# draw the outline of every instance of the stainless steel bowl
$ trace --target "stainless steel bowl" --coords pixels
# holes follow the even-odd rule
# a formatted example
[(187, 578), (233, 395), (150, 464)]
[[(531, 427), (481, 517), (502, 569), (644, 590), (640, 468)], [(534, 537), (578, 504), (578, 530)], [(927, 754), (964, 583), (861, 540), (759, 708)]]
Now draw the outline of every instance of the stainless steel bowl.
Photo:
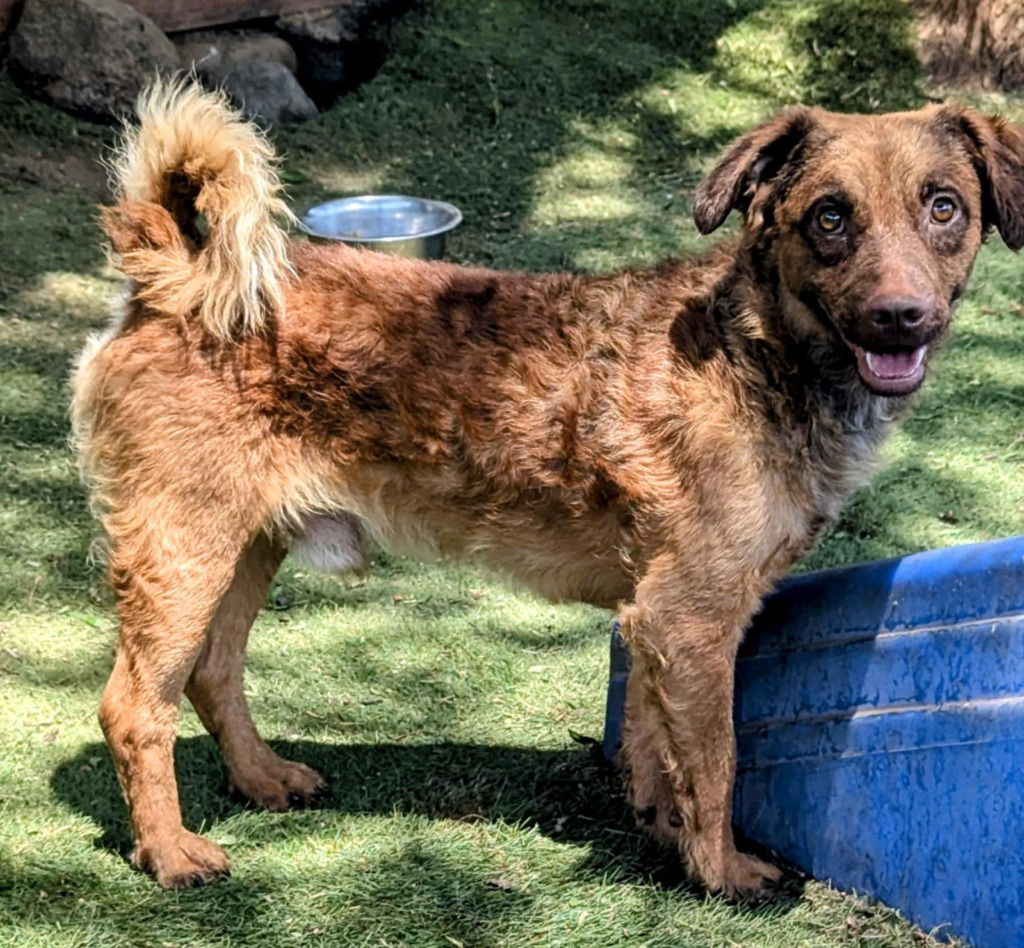
[(399, 195), (367, 195), (333, 200), (310, 207), (299, 218), (302, 229), (312, 238), (366, 247), (399, 256), (439, 260), (443, 256), (446, 235), (462, 221), (462, 214), (456, 207), (445, 202)]

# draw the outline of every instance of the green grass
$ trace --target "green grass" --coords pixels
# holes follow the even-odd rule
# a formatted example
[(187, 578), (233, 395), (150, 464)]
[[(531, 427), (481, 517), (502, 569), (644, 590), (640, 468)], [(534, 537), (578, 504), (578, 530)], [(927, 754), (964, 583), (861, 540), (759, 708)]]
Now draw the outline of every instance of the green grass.
[[(226, 797), (220, 760), (190, 710), (184, 713), (178, 756), (186, 823), (228, 846), (236, 877), (206, 890), (166, 894), (127, 866), (124, 810), (93, 713), (111, 662), (115, 631), (109, 595), (88, 555), (93, 530), (66, 441), (67, 374), (88, 331), (101, 326), (120, 284), (104, 262), (93, 217), (100, 176), (90, 167), (111, 133), (47, 110), (0, 81), (0, 638), (0, 943), (20, 946), (375, 945), (910, 946), (929, 940), (897, 917), (814, 884), (767, 909), (731, 907), (685, 886), (676, 868), (632, 829), (613, 781), (569, 732), (598, 735), (604, 694), (607, 615), (590, 609), (552, 606), (509, 591), (467, 567), (429, 567), (382, 557), (366, 583), (329, 581), (288, 566), (254, 633), (247, 688), (260, 727), (279, 749), (319, 768), (331, 780), (331, 795), (318, 810), (283, 814), (257, 813)], [(467, 218), (449, 245), (454, 260), (505, 267), (602, 269), (646, 262), (698, 246), (687, 208), (691, 188), (729, 138), (784, 103), (800, 100), (851, 109), (913, 106), (929, 94), (913, 58), (903, 0), (590, 0), (436, 0), (391, 28), (393, 55), (377, 78), (315, 122), (275, 134), (297, 206), (326, 194), (371, 189), (427, 194), (457, 202)], [(908, 423), (886, 451), (886, 465), (806, 564), (821, 566), (1024, 532), (1024, 337), (1018, 260), (995, 242), (984, 250), (953, 336)], [(1024, 100), (973, 97), (1022, 120)]]

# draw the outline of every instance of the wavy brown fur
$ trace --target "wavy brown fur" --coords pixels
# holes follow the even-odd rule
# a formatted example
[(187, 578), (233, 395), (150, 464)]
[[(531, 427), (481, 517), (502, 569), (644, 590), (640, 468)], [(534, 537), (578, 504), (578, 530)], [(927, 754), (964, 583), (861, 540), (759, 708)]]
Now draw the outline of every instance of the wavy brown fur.
[[(266, 144), (215, 101), (192, 89), (151, 95), (124, 167), (124, 198), (104, 221), (134, 286), (125, 315), (83, 357), (75, 380), (75, 426), (110, 546), (109, 571), (119, 602), (122, 641), (100, 713), (133, 821), (135, 863), (170, 888), (205, 882), (228, 871), (224, 851), (181, 825), (172, 754), (178, 705), (184, 692), (222, 748), (234, 787), (262, 806), (278, 810), (316, 795), (322, 781), (310, 768), (278, 758), (257, 734), (241, 688), (246, 635), (282, 556), (294, 544), (327, 569), (357, 568), (367, 536), (393, 549), (433, 556), (473, 557), (550, 596), (619, 608), (632, 654), (623, 755), (633, 805), (646, 828), (678, 850), (692, 874), (710, 889), (736, 896), (761, 891), (779, 871), (734, 847), (729, 818), (735, 755), (731, 716), (734, 655), (761, 597), (811, 543), (868, 474), (878, 447), (923, 375), (926, 360), (904, 376), (878, 372), (934, 348), (945, 332), (987, 227), (1019, 246), (1024, 193), (1024, 144), (1018, 130), (950, 106), (875, 118), (793, 109), (740, 139), (698, 191), (696, 221), (710, 231), (734, 208), (746, 215), (741, 237), (697, 259), (603, 277), (513, 274), (398, 259), (345, 248), (292, 246), (290, 282), (271, 215), (278, 207)], [(198, 248), (171, 182), (175, 168), (204, 183), (193, 201), (210, 223), (208, 242)]]

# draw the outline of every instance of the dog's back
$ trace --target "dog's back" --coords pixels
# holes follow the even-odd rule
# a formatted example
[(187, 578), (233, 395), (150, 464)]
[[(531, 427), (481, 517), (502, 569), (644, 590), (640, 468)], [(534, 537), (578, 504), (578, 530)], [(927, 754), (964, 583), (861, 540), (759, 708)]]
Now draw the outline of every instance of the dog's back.
[[(336, 566), (350, 566), (353, 533), (370, 535), (389, 549), (426, 557), (471, 555), (554, 599), (582, 599), (610, 606), (629, 593), (638, 557), (633, 508), (652, 499), (646, 480), (672, 477), (673, 457), (659, 455), (637, 429), (632, 391), (655, 388), (674, 358), (652, 346), (665, 322), (686, 311), (715, 282), (713, 268), (688, 265), (617, 277), (512, 274), (393, 258), (341, 246), (287, 245), (280, 223), (288, 220), (268, 144), (217, 97), (180, 84), (158, 84), (140, 101), (140, 125), (128, 133), (114, 161), (117, 203), (101, 215), (119, 267), (133, 282), (127, 310), (109, 333), (89, 346), (76, 373), (75, 429), (99, 512), (116, 509), (129, 473), (119, 467), (135, 431), (145, 427), (154, 456), (145, 471), (166, 470), (166, 481), (187, 475), (181, 464), (251, 472), (248, 503), (270, 527), (294, 538), (323, 567), (327, 548), (341, 550)], [(330, 520), (310, 518), (328, 512), (341, 524), (334, 543), (324, 541)], [(117, 419), (101, 403), (115, 392)], [(118, 392), (131, 373), (130, 391)]]

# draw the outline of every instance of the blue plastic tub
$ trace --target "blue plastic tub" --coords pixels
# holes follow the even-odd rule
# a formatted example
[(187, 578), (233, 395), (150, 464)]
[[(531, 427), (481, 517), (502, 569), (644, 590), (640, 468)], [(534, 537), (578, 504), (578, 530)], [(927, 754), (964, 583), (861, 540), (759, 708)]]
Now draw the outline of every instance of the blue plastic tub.
[[(969, 939), (980, 948), (1024, 947), (1024, 613), (1024, 536), (991, 543), (947, 549), (801, 576), (787, 580), (766, 602), (746, 638), (737, 667), (736, 721), (739, 759), (734, 820), (747, 836), (771, 847), (815, 877), (874, 898), (897, 909), (925, 929)], [(619, 744), (628, 661), (622, 646), (613, 639), (604, 750), (612, 758)]]

